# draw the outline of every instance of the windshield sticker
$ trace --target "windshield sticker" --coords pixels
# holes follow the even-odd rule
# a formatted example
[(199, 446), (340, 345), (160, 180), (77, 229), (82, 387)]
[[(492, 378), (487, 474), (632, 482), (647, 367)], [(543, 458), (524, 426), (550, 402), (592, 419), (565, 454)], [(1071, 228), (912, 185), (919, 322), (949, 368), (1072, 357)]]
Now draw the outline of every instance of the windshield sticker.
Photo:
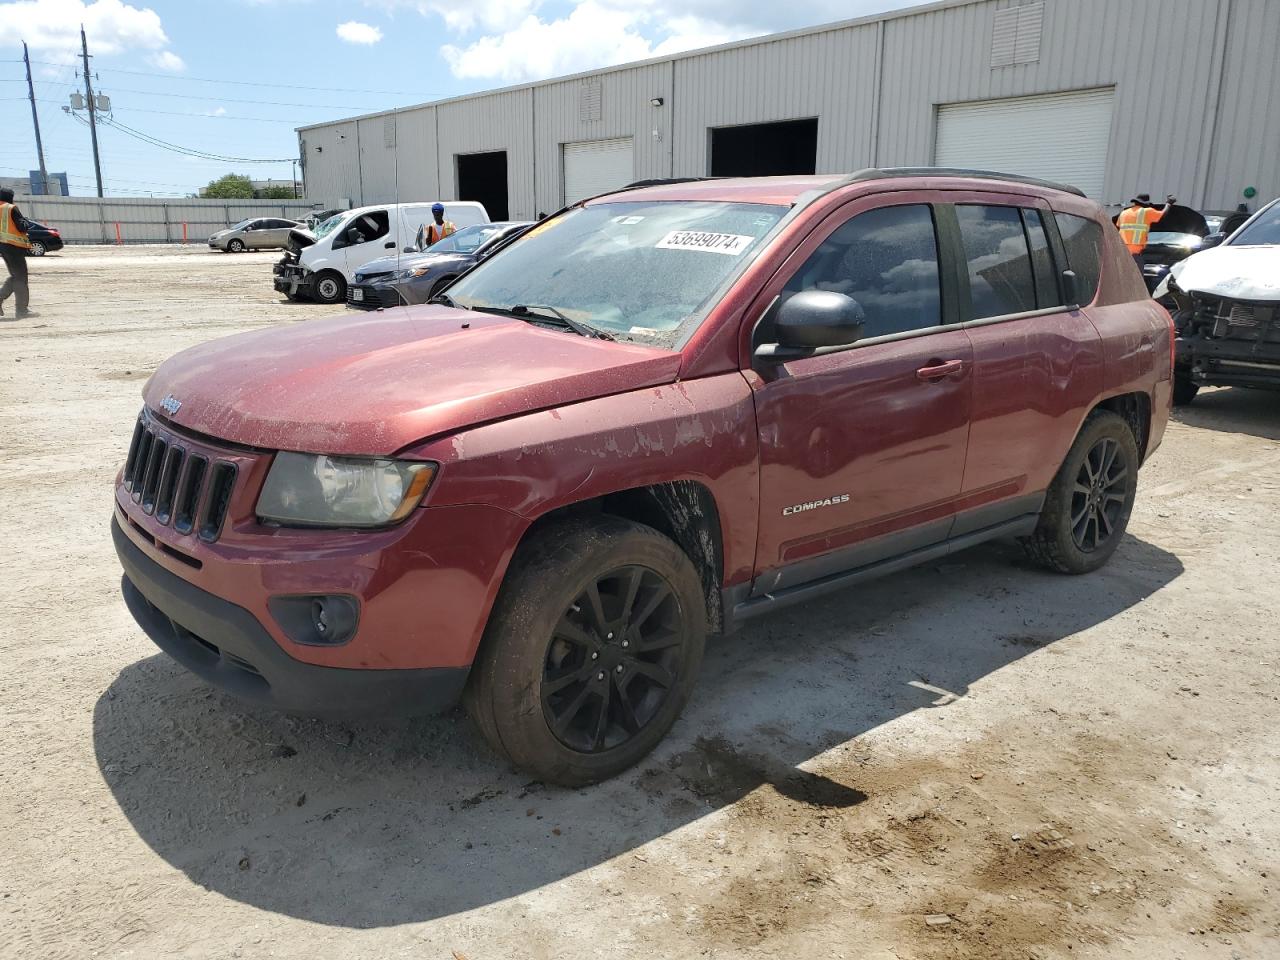
[(641, 222), (646, 218), (643, 216), (633, 215), (631, 216), (622, 216), (614, 218), (614, 222), (625, 226), (634, 225)]
[(739, 255), (749, 247), (755, 238), (751, 236), (695, 231), (674, 231), (669, 233), (656, 244), (656, 249), (693, 250), (713, 252), (735, 256)]

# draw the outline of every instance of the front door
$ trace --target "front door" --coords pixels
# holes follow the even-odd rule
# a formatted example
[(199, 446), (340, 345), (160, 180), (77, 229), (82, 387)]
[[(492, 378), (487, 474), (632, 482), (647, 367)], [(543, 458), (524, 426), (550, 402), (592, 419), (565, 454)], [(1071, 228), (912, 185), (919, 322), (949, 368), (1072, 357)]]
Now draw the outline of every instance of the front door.
[[(832, 215), (792, 256), (764, 296), (781, 300), (807, 288), (844, 292), (862, 304), (867, 320), (862, 339), (847, 350), (760, 368), (754, 377), (761, 458), (761, 509), (754, 592), (758, 595), (801, 584), (944, 540), (949, 533), (962, 485), (970, 418), (972, 350), (966, 332), (950, 322), (953, 281), (941, 269), (933, 208), (927, 203), (875, 206), (884, 198), (865, 198)], [(756, 339), (768, 341), (767, 316)]]

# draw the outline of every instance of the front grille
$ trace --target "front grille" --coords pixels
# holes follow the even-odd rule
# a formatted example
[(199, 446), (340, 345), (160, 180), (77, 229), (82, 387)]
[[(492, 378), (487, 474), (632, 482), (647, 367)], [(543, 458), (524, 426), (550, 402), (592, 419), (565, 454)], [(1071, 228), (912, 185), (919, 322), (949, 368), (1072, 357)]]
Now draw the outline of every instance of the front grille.
[(180, 438), (162, 433), (144, 411), (137, 420), (123, 474), (123, 482), (135, 503), (162, 525), (171, 525), (180, 535), (190, 535), (193, 531), (202, 541), (213, 542), (219, 538), (228, 512), (237, 472), (236, 466), (228, 461), (216, 460), (211, 465), (208, 457), (188, 449)]
[(1195, 308), (1195, 321), (1215, 339), (1234, 339), (1260, 341), (1270, 343), (1280, 341), (1280, 311), (1267, 304), (1237, 301), (1224, 298), (1198, 296), (1194, 298)]

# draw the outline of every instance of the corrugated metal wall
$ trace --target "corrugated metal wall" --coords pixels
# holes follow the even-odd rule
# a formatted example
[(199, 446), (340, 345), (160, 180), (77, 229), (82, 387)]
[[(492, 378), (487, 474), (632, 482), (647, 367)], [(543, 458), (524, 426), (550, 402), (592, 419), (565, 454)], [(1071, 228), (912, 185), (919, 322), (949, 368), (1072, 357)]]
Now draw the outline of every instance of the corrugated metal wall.
[[(441, 198), (454, 199), (455, 154), (480, 150), (507, 149), (511, 214), (518, 217), (555, 209), (562, 203), (562, 143), (631, 136), (636, 148), (636, 178), (708, 174), (710, 128), (818, 116), (817, 168), (824, 172), (850, 171), (868, 165), (926, 165), (933, 162), (937, 109), (942, 104), (1115, 86), (1115, 105), (1103, 199), (1117, 204), (1136, 192), (1175, 193), (1185, 202), (1208, 209), (1231, 209), (1247, 184), (1259, 188), (1259, 202), (1280, 193), (1280, 112), (1270, 102), (1280, 84), (1280, 60), (1274, 53), (1280, 30), (1280, 0), (1045, 0), (1038, 61), (991, 67), (992, 33), (998, 11), (1027, 4), (1028, 0), (980, 0), (941, 4), (884, 18), (752, 42), (416, 108), (414, 113), (440, 115), (435, 149)], [(364, 170), (355, 165), (354, 146), (340, 140), (308, 155), (308, 195), (357, 197), (387, 175), (380, 117), (359, 123)], [(430, 174), (406, 176), (407, 138), (401, 134), (400, 199), (429, 199)], [(300, 131), (308, 145), (357, 126), (349, 122)], [(413, 149), (426, 148), (432, 131), (421, 133)], [(583, 108), (584, 86), (590, 86), (591, 107)], [(370, 147), (366, 125), (378, 135)]]
[(307, 195), (323, 202), (335, 202), (341, 199), (348, 199), (357, 204), (361, 195), (359, 153), (357, 139), (357, 122), (345, 121), (339, 123), (306, 129), (300, 132), (299, 155), (304, 158), (303, 169)]
[(869, 24), (684, 58), (675, 61), (675, 174), (704, 176), (710, 173), (709, 128), (750, 123), (818, 117), (817, 171), (841, 173), (870, 165), (874, 106), (878, 25)]
[(132, 199), (61, 197), (24, 197), (19, 205), (24, 215), (58, 229), (67, 243), (89, 243), (116, 242), (118, 226), (120, 241), (128, 243), (164, 242), (183, 242), (185, 236), (188, 242), (204, 244), (210, 234), (250, 217), (275, 216), (296, 219), (311, 211), (313, 204), (307, 200), (233, 200), (183, 199), (167, 200), (147, 198)]
[[(563, 204), (562, 144), (632, 136), (635, 150), (635, 175), (638, 180), (671, 176), (672, 65), (668, 62), (633, 68), (623, 68), (598, 76), (600, 100), (600, 120), (584, 119), (582, 108), (584, 79), (550, 83), (533, 88), (533, 125), (537, 137), (536, 177), (537, 211), (552, 212)], [(656, 97), (665, 101), (659, 108), (650, 103)]]

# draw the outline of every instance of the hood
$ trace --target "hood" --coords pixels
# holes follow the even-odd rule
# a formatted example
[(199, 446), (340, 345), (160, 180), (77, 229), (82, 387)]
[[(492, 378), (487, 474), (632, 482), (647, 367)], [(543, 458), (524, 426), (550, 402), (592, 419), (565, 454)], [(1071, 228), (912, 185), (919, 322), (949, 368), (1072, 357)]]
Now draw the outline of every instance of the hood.
[(402, 254), (398, 257), (394, 256), (382, 257), (364, 264), (356, 270), (356, 276), (361, 277), (381, 273), (391, 273), (413, 268), (451, 260), (464, 259), (463, 255), (451, 253), (420, 253)]
[(293, 249), (300, 250), (316, 243), (316, 237), (311, 231), (303, 227), (295, 227), (290, 229), (287, 242), (287, 246)]
[(1280, 246), (1234, 246), (1229, 244), (1199, 252), (1173, 266), (1169, 274), (1183, 291), (1233, 299), (1261, 301), (1280, 301)]
[(183, 351), (162, 364), (143, 389), (147, 408), (159, 412), (161, 400), (171, 397), (181, 405), (170, 419), (176, 425), (223, 440), (261, 448), (342, 455), (389, 455), (426, 438), (444, 435), (478, 423), (675, 381), (681, 354), (651, 347), (590, 339), (513, 319), (433, 305), (336, 318), (230, 336)]

